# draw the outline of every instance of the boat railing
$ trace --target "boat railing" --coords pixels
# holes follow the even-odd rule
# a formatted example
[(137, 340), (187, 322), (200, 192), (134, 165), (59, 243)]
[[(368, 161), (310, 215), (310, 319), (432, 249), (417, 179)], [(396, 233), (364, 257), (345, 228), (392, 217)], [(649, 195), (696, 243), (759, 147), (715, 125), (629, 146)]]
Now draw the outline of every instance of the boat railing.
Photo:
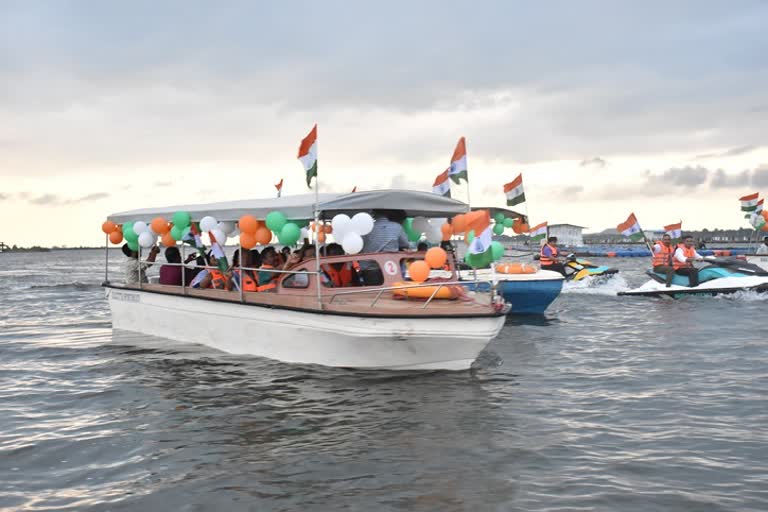
[(491, 293), (492, 301), (495, 296), (495, 286), (493, 280), (474, 280), (472, 281), (451, 281), (431, 282), (408, 284), (400, 284), (391, 286), (339, 291), (335, 291), (328, 302), (331, 305), (337, 297), (344, 296), (366, 294), (377, 293), (369, 306), (371, 308), (375, 307), (384, 293), (388, 291), (403, 290), (425, 288), (436, 288), (421, 307), (421, 309), (426, 309), (443, 287), (450, 286), (467, 286), (487, 283), (491, 286), (492, 294)]

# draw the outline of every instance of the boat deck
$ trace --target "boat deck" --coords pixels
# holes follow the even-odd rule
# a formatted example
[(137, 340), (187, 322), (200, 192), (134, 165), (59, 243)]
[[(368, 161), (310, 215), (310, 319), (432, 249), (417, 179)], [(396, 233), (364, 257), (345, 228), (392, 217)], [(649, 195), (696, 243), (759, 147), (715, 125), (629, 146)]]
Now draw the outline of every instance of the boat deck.
[[(490, 294), (469, 292), (466, 299), (447, 300), (443, 299), (425, 300), (394, 298), (391, 291), (377, 288), (347, 288), (336, 293), (329, 290), (322, 294), (322, 308), (318, 307), (317, 295), (285, 293), (255, 292), (246, 292), (242, 294), (238, 291), (186, 288), (156, 284), (142, 284), (141, 288), (110, 284), (109, 288), (174, 295), (206, 300), (248, 304), (269, 307), (346, 314), (378, 316), (411, 316), (415, 317), (430, 316), (496, 316), (504, 313), (491, 307)], [(381, 291), (380, 298), (376, 299)], [(356, 293), (343, 293), (352, 291)]]

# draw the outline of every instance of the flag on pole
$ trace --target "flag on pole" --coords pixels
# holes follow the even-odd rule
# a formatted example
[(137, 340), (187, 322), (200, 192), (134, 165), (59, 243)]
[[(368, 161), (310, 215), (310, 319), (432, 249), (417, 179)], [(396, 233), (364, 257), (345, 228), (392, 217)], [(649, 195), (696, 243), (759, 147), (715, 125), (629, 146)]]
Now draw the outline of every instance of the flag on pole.
[(458, 142), (451, 159), (449, 170), (449, 176), (456, 184), (460, 184), (460, 180), (463, 179), (468, 183), (468, 175), (467, 162), (465, 138), (461, 137)]
[(764, 199), (760, 199), (757, 204), (756, 207), (755, 213), (760, 214), (763, 210)]
[(741, 210), (745, 212), (752, 212), (756, 210), (758, 202), (758, 198), (759, 194), (755, 193), (753, 194), (747, 195), (740, 198), (741, 204)]
[(618, 232), (624, 236), (633, 240), (640, 240), (644, 238), (644, 234), (636, 218), (634, 213), (631, 213), (627, 220), (623, 223), (619, 224), (617, 227)]
[(508, 206), (513, 206), (521, 203), (525, 201), (525, 197), (522, 179), (522, 174), (519, 174), (513, 181), (504, 185), (504, 192), (506, 196)]
[(211, 254), (217, 258), (217, 266), (221, 272), (226, 272), (229, 266), (226, 256), (222, 248), (219, 243), (214, 236), (213, 232), (210, 231), (208, 232), (211, 243)]
[(357, 190), (357, 186), (354, 186), (351, 192), (351, 193), (355, 193)]
[(199, 232), (194, 222), (191, 222), (187, 234), (183, 236), (182, 241), (187, 243), (196, 249), (200, 255), (203, 255), (205, 251), (205, 247), (203, 243)]
[(681, 240), (682, 230), (681, 232), (682, 221), (678, 222), (680, 223), (664, 226), (665, 234), (668, 234), (674, 240)]
[(282, 177), (281, 179), (277, 184), (276, 182), (275, 187), (277, 191), (277, 197), (280, 199), (283, 186), (284, 179)]
[(762, 213), (752, 213), (749, 219), (750, 223), (756, 231), (762, 230), (766, 223), (766, 220)]
[(449, 174), (450, 168), (437, 176), (433, 184), (433, 193), (446, 197), (451, 197), (450, 185)]
[(548, 222), (544, 222), (537, 225), (530, 229), (529, 234), (531, 241), (539, 241), (547, 237), (548, 227)]
[(306, 173), (307, 186), (311, 188), (312, 177), (317, 178), (317, 155), (318, 151), (317, 144), (317, 124), (315, 124), (309, 134), (301, 141), (297, 158), (301, 161)]

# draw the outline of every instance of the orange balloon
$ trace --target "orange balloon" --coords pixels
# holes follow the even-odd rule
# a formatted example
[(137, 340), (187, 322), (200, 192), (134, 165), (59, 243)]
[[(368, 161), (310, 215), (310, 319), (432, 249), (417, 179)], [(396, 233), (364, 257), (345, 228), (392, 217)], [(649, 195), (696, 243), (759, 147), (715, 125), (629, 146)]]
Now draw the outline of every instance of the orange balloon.
[(453, 233), (456, 234), (463, 233), (466, 229), (466, 220), (464, 214), (459, 214), (461, 215), (456, 215), (453, 219), (451, 223), (453, 229)]
[(246, 214), (242, 216), (239, 220), (239, 228), (242, 233), (247, 233), (255, 235), (257, 231), (260, 227), (260, 222), (256, 218), (251, 215)]
[(272, 232), (266, 227), (263, 226), (258, 228), (255, 234), (255, 239), (258, 244), (265, 245), (269, 244), (272, 238)]
[(115, 231), (116, 227), (115, 223), (111, 221), (105, 221), (102, 225), (102, 231), (106, 234), (108, 235)]
[(240, 245), (245, 249), (251, 249), (256, 246), (257, 242), (256, 236), (254, 234), (245, 232), (241, 232), (240, 237)]
[(160, 235), (163, 235), (169, 232), (170, 228), (169, 229), (168, 222), (162, 217), (155, 217), (151, 222), (150, 226), (152, 231)]
[(768, 221), (768, 210), (763, 210), (761, 213), (761, 214), (766, 221), (767, 223)]
[(415, 261), (409, 265), (408, 270), (411, 279), (416, 282), (420, 283), (425, 281), (429, 278), (430, 269), (429, 265), (425, 261), (419, 260), (420, 261)]
[(451, 237), (453, 233), (453, 229), (450, 223), (445, 223), (441, 226), (442, 240), (445, 241), (450, 240)]
[(445, 250), (439, 247), (434, 247), (427, 250), (425, 257), (425, 261), (431, 268), (435, 269), (442, 268), (446, 264), (447, 260), (447, 254)]
[(112, 244), (120, 244), (123, 240), (123, 235), (121, 231), (119, 230), (113, 230), (109, 235), (109, 239)]
[(172, 237), (170, 232), (167, 232), (162, 234), (161, 239), (163, 246), (167, 247), (171, 247), (176, 245), (176, 240)]
[(768, 223), (764, 225), (763, 225), (761, 229), (761, 231), (768, 232)]
[(321, 232), (317, 234), (317, 241), (320, 243), (325, 243), (326, 237), (326, 235), (324, 231), (321, 231)]

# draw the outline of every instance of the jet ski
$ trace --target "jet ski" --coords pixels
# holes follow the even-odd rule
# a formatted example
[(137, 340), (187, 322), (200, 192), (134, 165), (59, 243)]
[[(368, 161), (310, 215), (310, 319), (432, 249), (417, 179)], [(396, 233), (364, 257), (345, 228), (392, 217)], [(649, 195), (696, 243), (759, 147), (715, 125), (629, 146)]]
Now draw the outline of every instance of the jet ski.
[(611, 277), (619, 272), (618, 269), (606, 266), (598, 266), (586, 260), (578, 258), (573, 253), (566, 255), (566, 260), (564, 265), (566, 272), (566, 280), (573, 281), (580, 281), (588, 277), (597, 276), (602, 276)]
[(706, 266), (699, 269), (699, 286), (690, 288), (688, 277), (675, 274), (671, 286), (666, 288), (665, 281), (665, 275), (655, 273), (651, 271), (645, 272), (652, 279), (640, 287), (635, 289), (621, 292), (617, 295), (626, 296), (642, 296), (679, 298), (687, 296), (711, 296), (735, 293), (741, 291), (768, 292), (768, 272), (756, 265), (734, 258), (719, 258), (710, 257), (705, 258)]

